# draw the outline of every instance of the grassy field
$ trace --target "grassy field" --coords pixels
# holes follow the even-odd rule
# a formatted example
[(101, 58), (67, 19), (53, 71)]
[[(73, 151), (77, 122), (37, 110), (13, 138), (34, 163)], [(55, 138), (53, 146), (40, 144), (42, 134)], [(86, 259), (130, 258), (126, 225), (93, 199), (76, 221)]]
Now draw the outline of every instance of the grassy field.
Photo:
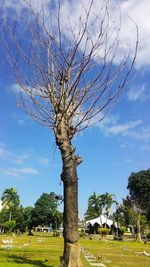
[(31, 236), (22, 235), (13, 237), (11, 236), (0, 236), (0, 240), (1, 240), (0, 244), (3, 245), (2, 240), (4, 240), (13, 239), (12, 248), (0, 248), (0, 266), (3, 267), (30, 267), (34, 266), (43, 267), (49, 266), (47, 267), (54, 267), (59, 266), (59, 258), (62, 254), (63, 248), (63, 239), (61, 238), (55, 238), (47, 234), (43, 236), (39, 235)]
[[(47, 233), (43, 235), (35, 235), (30, 237), (25, 235), (17, 236), (6, 236), (0, 235), (0, 267), (59, 267), (59, 258), (62, 254), (63, 248), (63, 238), (53, 237)], [(90, 253), (97, 257), (101, 257), (100, 261), (108, 267), (150, 267), (150, 257), (138, 255), (136, 252), (141, 252), (145, 251), (150, 253), (150, 244), (142, 244), (134, 242), (104, 241), (84, 239), (80, 239), (80, 244)], [(12, 247), (1, 247), (4, 246), (3, 240), (9, 240), (13, 239)], [(88, 267), (90, 265), (83, 259), (85, 258), (81, 257), (82, 262), (84, 267)]]
[(101, 258), (100, 262), (104, 263), (107, 267), (150, 267), (150, 257), (144, 256), (137, 254), (140, 252), (147, 251), (145, 252), (150, 253), (150, 243), (145, 245), (144, 243), (132, 242), (109, 241), (105, 241), (105, 240), (101, 241), (97, 240), (81, 240), (80, 242), (81, 244), (86, 250), (87, 251), (91, 253), (98, 258)]

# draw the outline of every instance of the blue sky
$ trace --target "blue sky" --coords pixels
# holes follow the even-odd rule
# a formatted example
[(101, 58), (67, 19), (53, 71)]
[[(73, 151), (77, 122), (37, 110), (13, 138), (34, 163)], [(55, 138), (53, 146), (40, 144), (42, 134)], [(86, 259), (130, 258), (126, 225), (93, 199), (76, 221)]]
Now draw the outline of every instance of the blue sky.
[[(83, 159), (83, 163), (78, 167), (79, 185), (79, 213), (81, 218), (86, 211), (88, 198), (94, 191), (98, 194), (107, 192), (115, 194), (118, 201), (127, 195), (127, 181), (130, 173), (150, 168), (150, 110), (149, 106), (150, 100), (150, 64), (148, 58), (150, 58), (150, 53), (148, 41), (147, 28), (150, 29), (150, 20), (147, 14), (145, 2), (149, 5), (148, 0), (141, 1), (141, 6), (135, 1), (128, 1), (122, 1), (122, 9), (134, 19), (140, 26), (140, 39), (139, 52), (136, 64), (136, 76), (133, 82), (129, 84), (128, 88), (122, 99), (114, 108), (112, 112), (101, 122), (78, 134), (74, 140), (74, 144), (77, 148), (77, 151)], [(16, 86), (3, 70), (0, 76), (0, 123), (1, 127), (0, 134), (0, 195), (7, 188), (12, 186), (16, 188), (20, 196), (23, 206), (33, 205), (43, 192), (49, 192), (53, 191), (62, 195), (62, 184), (60, 180), (61, 166), (61, 161), (59, 156), (59, 152), (56, 148), (52, 132), (31, 120), (23, 111), (16, 106), (16, 101), (14, 93)], [(129, 31), (122, 35), (122, 41), (126, 40), (131, 35)], [(139, 10), (145, 11), (145, 18), (138, 14)], [(7, 4), (11, 5), (11, 1), (7, 0)], [(134, 10), (132, 14), (131, 10)]]

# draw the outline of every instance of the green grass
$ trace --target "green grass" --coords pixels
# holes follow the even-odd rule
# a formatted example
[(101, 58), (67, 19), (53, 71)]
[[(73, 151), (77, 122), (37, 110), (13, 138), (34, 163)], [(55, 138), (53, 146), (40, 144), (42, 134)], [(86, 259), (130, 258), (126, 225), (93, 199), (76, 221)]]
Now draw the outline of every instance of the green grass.
[(101, 257), (102, 255), (102, 259), (99, 261), (107, 265), (107, 267), (150, 267), (150, 257), (138, 255), (136, 252), (141, 252), (145, 251), (149, 253), (150, 253), (150, 244), (147, 244), (135, 242), (128, 242), (112, 241), (108, 241), (102, 240), (104, 241), (94, 240), (82, 240), (84, 239), (80, 240), (81, 245), (89, 252), (93, 254), (93, 255), (97, 257)]
[[(59, 266), (59, 258), (62, 254), (63, 250), (63, 239), (61, 238), (53, 238), (53, 237), (49, 235), (43, 236), (35, 235), (37, 236), (31, 236), (31, 237), (24, 235), (19, 236), (13, 237), (13, 247), (12, 249), (8, 249), (0, 248), (0, 266), (3, 267), (37, 267), (35, 266), (42, 267), (54, 267)], [(0, 236), (2, 240), (3, 239), (7, 239), (11, 238), (12, 240), (12, 236)], [(1, 244), (2, 246), (2, 241)]]
[[(59, 259), (62, 254), (63, 250), (63, 238), (53, 237), (49, 234), (37, 234), (33, 236), (22, 235), (13, 237), (0, 235), (0, 267), (59, 267)], [(145, 245), (140, 243), (132, 242), (106, 241), (92, 240), (82, 238), (80, 241), (81, 246), (85, 248), (90, 253), (97, 257), (99, 256), (103, 256), (101, 262), (106, 264), (107, 267), (150, 267), (150, 258), (143, 256), (138, 255), (134, 252), (141, 252), (145, 251), (150, 253), (150, 244)], [(2, 239), (9, 239), (13, 239), (13, 248), (10, 249), (2, 248)], [(83, 267), (89, 267), (89, 265), (81, 255)]]

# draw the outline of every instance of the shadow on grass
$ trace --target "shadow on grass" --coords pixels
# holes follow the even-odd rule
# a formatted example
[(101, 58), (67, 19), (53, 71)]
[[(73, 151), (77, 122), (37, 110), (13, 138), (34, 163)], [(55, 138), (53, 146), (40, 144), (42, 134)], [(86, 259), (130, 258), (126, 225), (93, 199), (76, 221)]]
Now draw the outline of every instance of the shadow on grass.
[[(26, 257), (13, 255), (9, 255), (11, 256), (7, 256), (7, 258), (11, 258), (15, 263), (22, 264), (28, 264), (33, 266), (44, 267), (54, 267), (54, 266), (47, 264), (46, 264), (41, 260), (32, 260)], [(48, 261), (46, 260), (45, 260), (46, 262)]]

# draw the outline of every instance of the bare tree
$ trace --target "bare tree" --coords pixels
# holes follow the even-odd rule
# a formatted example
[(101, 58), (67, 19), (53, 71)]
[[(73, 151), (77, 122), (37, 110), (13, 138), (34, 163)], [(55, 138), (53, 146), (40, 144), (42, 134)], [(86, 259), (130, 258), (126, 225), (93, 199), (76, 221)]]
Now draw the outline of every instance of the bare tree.
[(5, 49), (5, 53), (15, 75), (17, 83), (20, 88), (20, 96), (19, 105), (35, 120), (52, 129), (62, 158), (62, 168), (61, 179), (63, 183), (64, 193), (64, 211), (63, 215), (64, 231), (64, 253), (62, 259), (61, 266), (66, 267), (77, 267), (81, 266), (80, 259), (80, 251), (78, 241), (78, 184), (77, 167), (83, 160), (75, 153), (75, 148), (72, 144), (72, 140), (75, 134), (96, 122), (102, 120), (105, 115), (114, 105), (119, 99), (121, 93), (131, 79), (130, 75), (136, 58), (138, 38), (135, 41), (135, 49), (131, 58), (130, 51), (124, 51), (118, 64), (116, 58), (119, 45), (119, 36), (121, 24), (121, 19), (114, 18), (110, 18), (109, 0), (99, 1), (99, 5), (94, 9), (94, 0), (88, 0), (86, 7), (83, 0), (80, 1), (80, 9), (77, 20), (72, 21), (71, 18), (66, 18), (64, 13), (63, 2), (58, 2), (57, 6), (49, 6), (49, 9), (45, 9), (44, 0), (41, 5), (36, 8), (33, 7), (32, 0), (24, 0), (24, 11), (28, 20), (22, 36), (20, 30), (23, 21), (11, 19), (11, 22), (7, 21), (7, 15), (1, 26), (1, 35)]

